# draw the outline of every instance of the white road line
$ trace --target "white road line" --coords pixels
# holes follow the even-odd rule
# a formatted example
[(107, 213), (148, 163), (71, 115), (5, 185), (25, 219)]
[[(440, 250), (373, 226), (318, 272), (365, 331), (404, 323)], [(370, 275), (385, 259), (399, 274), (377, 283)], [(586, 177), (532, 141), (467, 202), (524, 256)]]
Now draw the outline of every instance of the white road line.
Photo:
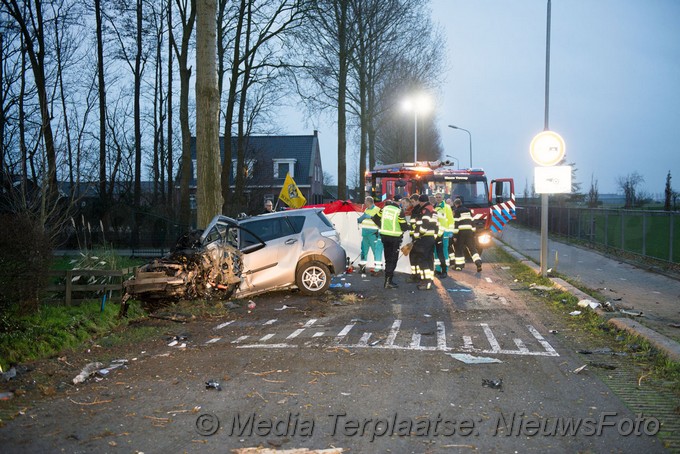
[(528, 353), (529, 351), (521, 339), (517, 338), (513, 339), (515, 344), (516, 344), (520, 352), (524, 353)]
[(219, 338), (213, 338), (206, 342), (205, 345), (210, 344), (218, 342), (218, 341), (222, 339), (218, 337)]
[(367, 332), (365, 332), (362, 336), (358, 344), (356, 345), (359, 347), (367, 347), (368, 345), (368, 341), (370, 338), (372, 334), (373, 333)]
[(236, 343), (240, 343), (241, 342), (249, 337), (248, 335), (244, 335), (246, 336), (242, 336), (231, 342), (232, 344)]
[(527, 325), (527, 327), (530, 332), (534, 336), (547, 352), (553, 356), (559, 356), (552, 346), (548, 343), (538, 331), (531, 325)]
[(499, 344), (493, 333), (489, 327), (487, 323), (481, 323), (480, 325), (482, 328), (492, 349), (493, 350), (490, 351), (495, 353), (500, 351), (501, 349)]
[(353, 324), (349, 324), (351, 325), (346, 325), (338, 334), (335, 338), (335, 342), (338, 343), (344, 338), (355, 325)]
[(280, 348), (294, 348), (298, 347), (296, 345), (280, 343), (281, 344), (252, 344), (240, 345), (235, 348), (269, 348), (273, 349)]
[(395, 320), (390, 330), (389, 334), (385, 343), (385, 346), (391, 346), (393, 345), (398, 333), (401, 324), (401, 320)]
[(259, 338), (259, 342), (264, 342), (272, 338), (275, 334), (271, 333), (264, 336), (260, 339)]
[(226, 322), (216, 326), (214, 329), (217, 330), (221, 329), (233, 323), (235, 321), (233, 320)]
[(412, 340), (409, 346), (410, 348), (417, 349), (420, 347), (421, 335), (420, 333), (414, 332), (412, 336)]
[(446, 342), (445, 324), (441, 321), (437, 321), (437, 349), (442, 351), (446, 351), (448, 350)]
[(471, 336), (463, 336), (463, 340), (464, 344), (462, 348), (464, 350), (474, 350), (474, 346), (473, 345)]
[(315, 333), (314, 333), (312, 337), (314, 338), (323, 336), (326, 333), (322, 332), (317, 332)]
[(277, 322), (277, 319), (271, 319), (267, 321), (262, 325), (266, 326), (267, 325), (271, 325)]
[(309, 319), (304, 325), (305, 328), (309, 328), (310, 327), (318, 320), (316, 319)]
[(306, 330), (303, 328), (296, 330), (288, 336), (287, 335), (286, 339), (292, 339), (298, 336), (303, 332)]

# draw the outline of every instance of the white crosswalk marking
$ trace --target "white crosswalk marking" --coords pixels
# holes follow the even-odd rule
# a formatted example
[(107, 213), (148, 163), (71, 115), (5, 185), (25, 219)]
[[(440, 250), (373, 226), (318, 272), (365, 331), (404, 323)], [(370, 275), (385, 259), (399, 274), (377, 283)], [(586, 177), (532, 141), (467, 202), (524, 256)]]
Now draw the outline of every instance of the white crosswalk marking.
[(369, 346), (368, 345), (368, 341), (370, 338), (372, 334), (373, 333), (367, 332), (365, 332), (362, 336), (358, 344), (356, 345), (363, 347)]
[[(408, 335), (403, 328), (403, 320), (395, 319), (386, 330), (388, 335), (379, 335), (377, 340), (371, 342), (374, 332), (362, 332), (359, 339), (348, 334), (356, 327), (355, 323), (347, 324), (338, 331), (331, 327), (327, 330), (304, 334), (317, 323), (318, 319), (309, 319), (300, 327), (288, 332), (269, 333), (257, 335), (243, 335), (239, 337), (235, 334), (230, 342), (237, 348), (300, 348), (320, 345), (317, 341), (311, 342), (312, 338), (332, 337), (332, 344), (347, 348), (364, 348), (440, 352), (456, 351), (477, 354), (481, 353), (489, 354), (541, 356), (560, 356), (543, 336), (532, 325), (525, 325), (530, 335), (528, 338), (514, 337), (504, 334), (498, 337), (493, 333), (500, 327), (487, 323), (463, 324), (460, 329), (469, 332), (455, 340), (456, 336), (447, 335), (446, 325), (445, 321), (435, 321), (436, 331), (431, 331), (432, 321), (418, 324), (416, 328), (409, 328)], [(251, 325), (270, 326), (275, 325), (277, 318), (263, 322), (255, 322)], [(277, 336), (296, 343), (266, 343)], [(224, 337), (215, 337), (206, 341), (205, 345), (213, 344), (225, 340)], [(219, 325), (214, 329), (220, 329), (234, 322), (230, 321)], [(517, 329), (509, 329), (506, 326), (505, 330), (516, 333)], [(429, 336), (435, 333), (435, 338)]]
[(220, 324), (213, 329), (217, 330), (221, 329), (233, 323), (235, 321), (233, 320)]
[(387, 346), (391, 346), (393, 345), (395, 341), (401, 325), (401, 320), (395, 320), (391, 328), (386, 341), (385, 344)]
[(488, 324), (482, 323), (481, 325), (483, 330), (492, 349), (491, 352), (496, 353), (498, 353), (501, 349), (499, 344)]
[(351, 325), (346, 325), (335, 338), (335, 342), (338, 343), (344, 338), (355, 325), (353, 324), (349, 324)]

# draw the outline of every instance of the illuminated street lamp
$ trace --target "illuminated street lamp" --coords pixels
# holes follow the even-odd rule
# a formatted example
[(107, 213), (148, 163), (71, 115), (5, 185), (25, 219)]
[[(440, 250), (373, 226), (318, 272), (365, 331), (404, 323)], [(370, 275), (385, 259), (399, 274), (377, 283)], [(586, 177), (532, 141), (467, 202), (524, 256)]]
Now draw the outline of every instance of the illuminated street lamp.
[(402, 105), (403, 110), (407, 112), (414, 112), (414, 162), (417, 162), (417, 140), (418, 118), (418, 114), (424, 114), (430, 111), (432, 107), (431, 99), (426, 95), (421, 93), (421, 94), (414, 95), (403, 100)]
[(470, 163), (470, 168), (472, 168), (472, 145), (471, 132), (466, 129), (458, 127), (454, 125), (448, 125), (450, 128), (455, 129), (461, 130), (467, 132), (467, 133), (469, 137), (469, 145)]

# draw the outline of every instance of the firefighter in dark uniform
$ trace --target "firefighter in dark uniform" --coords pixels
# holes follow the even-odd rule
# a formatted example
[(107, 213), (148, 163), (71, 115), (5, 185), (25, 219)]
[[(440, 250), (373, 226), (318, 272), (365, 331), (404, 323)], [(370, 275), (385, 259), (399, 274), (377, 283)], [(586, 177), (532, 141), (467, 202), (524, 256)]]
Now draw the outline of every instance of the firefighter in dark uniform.
[(433, 288), (434, 270), (434, 256), (435, 238), (437, 237), (439, 229), (436, 212), (430, 203), (427, 195), (422, 194), (419, 198), (420, 211), (411, 220), (415, 219), (415, 225), (413, 225), (414, 246), (412, 252), (417, 252), (418, 262), (418, 266), (420, 271), (421, 283), (418, 287), (419, 290), (429, 290)]
[[(415, 229), (416, 219), (419, 215), (421, 210), (421, 206), (419, 202), (419, 194), (414, 194), (410, 196), (412, 207), (409, 216), (409, 223), (412, 243), (415, 245), (415, 241), (413, 233)], [(409, 260), (411, 273), (409, 281), (412, 282), (420, 282), (420, 275), (418, 251), (412, 248), (409, 254)]]
[(465, 251), (468, 251), (477, 268), (477, 272), (482, 272), (482, 263), (481, 258), (477, 250), (475, 242), (475, 229), (472, 217), (471, 210), (463, 205), (462, 200), (458, 198), (454, 200), (454, 234), (457, 238), (455, 246), (455, 270), (459, 271), (463, 269), (465, 264)]
[(402, 239), (403, 233), (408, 230), (408, 225), (406, 222), (404, 213), (399, 204), (400, 196), (396, 195), (394, 201), (387, 200), (383, 208), (373, 219), (380, 227), (379, 232), (383, 246), (385, 261), (385, 277), (384, 288), (389, 289), (397, 288), (398, 284), (393, 281), (394, 274), (397, 264), (399, 253), (399, 249)]

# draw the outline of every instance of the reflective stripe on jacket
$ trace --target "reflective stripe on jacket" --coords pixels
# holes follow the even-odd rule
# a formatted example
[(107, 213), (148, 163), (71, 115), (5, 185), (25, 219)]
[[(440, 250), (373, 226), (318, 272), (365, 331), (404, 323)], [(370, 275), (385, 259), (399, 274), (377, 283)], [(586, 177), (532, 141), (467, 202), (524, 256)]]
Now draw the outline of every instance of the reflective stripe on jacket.
[(470, 230), (474, 232), (476, 230), (473, 224), (473, 220), (472, 215), (470, 209), (464, 206), (461, 206), (455, 209), (454, 216), (454, 233), (457, 233), (461, 230)]

